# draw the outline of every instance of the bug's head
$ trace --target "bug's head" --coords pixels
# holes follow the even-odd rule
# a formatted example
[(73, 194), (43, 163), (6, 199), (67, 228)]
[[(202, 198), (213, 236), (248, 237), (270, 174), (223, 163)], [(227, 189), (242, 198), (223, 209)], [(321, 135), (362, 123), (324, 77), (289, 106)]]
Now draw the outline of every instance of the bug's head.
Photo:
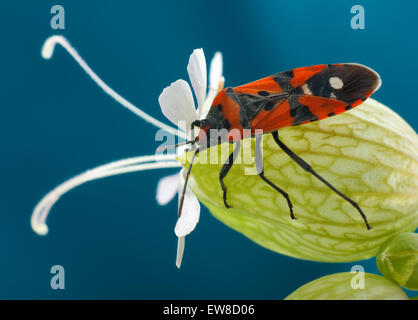
[(225, 128), (219, 128), (216, 123), (211, 122), (210, 119), (202, 119), (204, 120), (195, 121), (194, 127), (199, 127), (200, 129), (197, 137), (196, 142), (199, 146), (208, 148), (228, 141), (228, 130)]
[[(196, 144), (202, 150), (225, 142), (234, 140), (237, 136), (232, 135), (228, 129), (224, 128), (219, 128), (216, 122), (214, 122), (209, 119), (205, 119), (192, 122), (191, 126), (191, 130), (194, 131), (196, 127), (200, 129), (196, 137), (184, 142), (169, 146), (164, 146), (157, 149), (158, 153), (170, 149), (175, 148), (179, 146), (188, 144), (192, 145)], [(238, 134), (238, 139), (240, 139), (240, 134)]]

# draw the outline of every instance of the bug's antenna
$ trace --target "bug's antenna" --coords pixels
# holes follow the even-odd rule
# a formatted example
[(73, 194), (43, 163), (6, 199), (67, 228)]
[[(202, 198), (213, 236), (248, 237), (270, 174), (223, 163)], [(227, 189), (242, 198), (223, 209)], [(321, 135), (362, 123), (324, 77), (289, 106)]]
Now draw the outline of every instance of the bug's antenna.
[(188, 170), (186, 174), (185, 181), (180, 199), (178, 210), (178, 217), (182, 216), (181, 215), (184, 201), (184, 198), (186, 190), (189, 177), (191, 172), (192, 166), (197, 154), (199, 153), (200, 149), (196, 149), (191, 160)]
[(176, 147), (182, 146), (188, 144), (192, 144), (192, 145), (196, 143), (198, 139), (197, 136), (195, 139), (183, 142), (173, 145), (169, 146), (165, 146), (157, 148), (156, 152), (161, 152), (165, 151), (169, 149), (178, 148)]

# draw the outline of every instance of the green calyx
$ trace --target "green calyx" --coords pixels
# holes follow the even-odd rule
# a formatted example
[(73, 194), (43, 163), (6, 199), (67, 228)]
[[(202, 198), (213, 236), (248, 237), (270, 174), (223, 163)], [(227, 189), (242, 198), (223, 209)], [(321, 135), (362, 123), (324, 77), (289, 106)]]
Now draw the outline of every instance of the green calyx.
[(376, 257), (377, 265), (380, 272), (388, 279), (406, 288), (414, 290), (418, 290), (418, 234), (412, 233), (400, 233), (387, 241), (383, 244)]
[(347, 272), (328, 275), (312, 281), (302, 286), (284, 299), (288, 300), (407, 300), (408, 298), (404, 291), (398, 286), (392, 282), (378, 275), (361, 272)]
[[(297, 258), (330, 262), (345, 262), (365, 259), (374, 256), (385, 241), (400, 232), (414, 231), (418, 224), (418, 137), (414, 130), (395, 113), (375, 100), (369, 99), (360, 106), (340, 115), (304, 125), (279, 129), (280, 139), (291, 149), (310, 164), (320, 174), (338, 189), (360, 205), (373, 229), (368, 231), (357, 210), (314, 177), (297, 166), (276, 144), (270, 134), (263, 135), (263, 153), (265, 176), (289, 194), (297, 220), (291, 220), (286, 200), (254, 173), (254, 139), (243, 139), (243, 152), (232, 167), (224, 181), (227, 188), (227, 199), (232, 208), (228, 209), (224, 206), (219, 178), (219, 173), (233, 146), (226, 144), (211, 148), (200, 153), (192, 170), (189, 186), (202, 203), (207, 206), (213, 215), (227, 225), (265, 248)], [(187, 169), (191, 156), (181, 155), (179, 159)], [(213, 161), (216, 156), (221, 160)]]

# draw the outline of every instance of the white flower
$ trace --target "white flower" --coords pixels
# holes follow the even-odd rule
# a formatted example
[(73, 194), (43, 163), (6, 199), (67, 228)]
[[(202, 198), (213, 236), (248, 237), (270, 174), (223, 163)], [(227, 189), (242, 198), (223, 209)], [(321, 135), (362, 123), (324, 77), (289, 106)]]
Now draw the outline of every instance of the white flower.
[[(195, 49), (191, 55), (187, 69), (195, 94), (199, 109), (195, 109), (192, 92), (187, 82), (183, 80), (178, 80), (163, 90), (159, 100), (163, 114), (172, 122), (177, 124), (180, 120), (189, 124), (194, 120), (205, 117), (216, 95), (223, 86), (224, 80), (222, 76), (222, 57), (220, 53), (216, 53), (211, 64), (209, 89), (207, 93), (206, 63), (202, 49)], [(52, 207), (62, 195), (80, 185), (90, 181), (107, 177), (132, 172), (163, 168), (182, 167), (174, 155), (150, 155), (118, 160), (86, 171), (64, 182), (45, 195), (36, 206), (31, 217), (31, 227), (38, 235), (46, 235), (48, 231), (46, 220)], [(121, 96), (104, 82), (88, 65), (64, 37), (56, 35), (47, 39), (42, 48), (41, 54), (43, 58), (50, 59), (54, 53), (55, 45), (59, 44), (69, 53), (100, 88), (123, 106), (143, 119), (157, 127), (185, 139), (188, 134), (161, 122), (146, 113)], [(183, 211), (176, 224), (175, 233), (179, 238), (177, 251), (176, 266), (180, 267), (183, 253), (185, 236), (194, 229), (199, 219), (200, 205), (195, 195), (187, 188), (184, 201)], [(157, 200), (159, 204), (164, 205), (171, 201), (177, 192), (183, 188), (184, 178), (182, 171), (180, 173), (160, 179), (157, 189)]]
[[(224, 80), (222, 76), (222, 56), (218, 51), (211, 62), (210, 75), (210, 84), (208, 94), (207, 94), (207, 80), (206, 63), (204, 53), (202, 49), (195, 49), (190, 57), (187, 69), (191, 83), (193, 87), (198, 107), (195, 106), (191, 89), (188, 83), (181, 79), (176, 81), (164, 89), (159, 98), (159, 102), (163, 113), (170, 121), (176, 125), (180, 123), (186, 123), (185, 128), (178, 127), (181, 129), (188, 129), (194, 120), (205, 118), (216, 95), (223, 86)], [(200, 204), (193, 192), (187, 186), (181, 215), (176, 223), (175, 232), (178, 239), (176, 266), (180, 268), (185, 242), (185, 236), (192, 232), (195, 228), (199, 220), (200, 212)], [(168, 176), (160, 180), (157, 189), (156, 199), (160, 205), (164, 205), (171, 201), (177, 192), (179, 200), (184, 185), (185, 171), (183, 168), (179, 174)]]

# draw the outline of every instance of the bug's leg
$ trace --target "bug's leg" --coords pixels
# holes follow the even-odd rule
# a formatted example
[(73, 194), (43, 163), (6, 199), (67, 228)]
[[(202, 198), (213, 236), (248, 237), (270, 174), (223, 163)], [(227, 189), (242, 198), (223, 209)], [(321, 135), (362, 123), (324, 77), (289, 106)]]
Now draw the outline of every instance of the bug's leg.
[[(201, 123), (201, 120), (196, 120), (192, 122), (190, 127), (191, 131), (191, 140), (189, 141), (193, 141), (196, 142), (196, 140), (194, 132), (194, 128), (196, 127), (200, 127)], [(195, 149), (195, 143), (192, 143), (191, 148), (186, 149), (186, 151), (190, 151)]]
[(199, 127), (201, 126), (201, 122), (203, 121), (200, 120), (196, 120), (192, 122), (191, 125), (191, 129), (193, 134), (194, 134), (193, 130), (195, 127)]
[(184, 183), (182, 192), (180, 196), (178, 210), (178, 217), (180, 217), (182, 212), (184, 201), (186, 191), (188, 182), (191, 172), (194, 161), (199, 152), (203, 150), (199, 148), (197, 148), (194, 153), (192, 158), (190, 162), (190, 164), (186, 173), (185, 179), (185, 183)]
[(272, 182), (267, 178), (265, 177), (264, 172), (263, 161), (261, 147), (262, 135), (256, 135), (255, 138), (255, 155), (256, 169), (258, 174), (263, 181), (264, 181), (273, 188), (280, 193), (281, 193), (286, 200), (290, 211), (290, 215), (292, 219), (296, 219), (293, 212), (293, 206), (287, 193), (281, 189)]
[(241, 142), (242, 141), (237, 141), (233, 151), (229, 156), (227, 160), (224, 164), (219, 174), (219, 178), (221, 186), (223, 193), (223, 198), (224, 204), (226, 208), (230, 208), (231, 207), (227, 202), (226, 197), (227, 199), (227, 189), (225, 185), (223, 180), (226, 176), (233, 164), (240, 150)]
[(357, 209), (364, 221), (368, 230), (372, 229), (369, 224), (366, 216), (361, 209), (357, 203), (338, 190), (325, 179), (313, 170), (311, 166), (291, 150), (279, 139), (278, 132), (276, 131), (272, 133), (272, 134), (275, 141), (282, 150), (293, 160), (303, 169), (313, 175), (327, 186), (337, 194), (352, 205), (353, 207)]

